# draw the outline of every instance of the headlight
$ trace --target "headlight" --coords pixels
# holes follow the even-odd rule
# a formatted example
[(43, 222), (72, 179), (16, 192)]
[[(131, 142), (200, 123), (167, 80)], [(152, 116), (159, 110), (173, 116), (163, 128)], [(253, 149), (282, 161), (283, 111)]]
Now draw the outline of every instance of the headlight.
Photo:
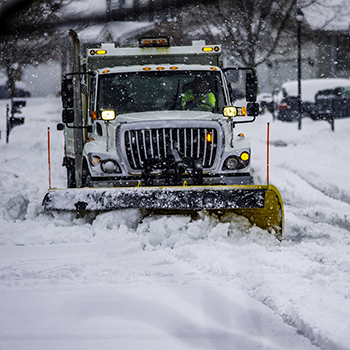
[(121, 171), (118, 164), (115, 160), (109, 159), (105, 160), (101, 163), (101, 169), (106, 173), (120, 173)]
[(237, 111), (236, 107), (224, 107), (223, 111), (223, 115), (226, 117), (235, 117), (237, 115)]
[(92, 156), (90, 157), (89, 158), (90, 164), (93, 166), (95, 166), (99, 164), (101, 160), (100, 157), (96, 156)]
[(246, 107), (242, 107), (226, 106), (228, 107), (224, 107), (223, 111), (223, 115), (226, 117), (247, 116), (246, 115)]
[(238, 168), (240, 163), (236, 156), (232, 156), (227, 158), (224, 164), (224, 169), (229, 170), (234, 170)]
[(101, 113), (101, 118), (106, 121), (110, 121), (115, 119), (116, 115), (115, 117), (115, 111), (113, 110), (103, 110)]
[(250, 158), (250, 153), (246, 151), (243, 152), (239, 155), (241, 156), (233, 156), (235, 155), (230, 156), (227, 158), (226, 159), (223, 166), (223, 170), (233, 170), (242, 169), (248, 166)]

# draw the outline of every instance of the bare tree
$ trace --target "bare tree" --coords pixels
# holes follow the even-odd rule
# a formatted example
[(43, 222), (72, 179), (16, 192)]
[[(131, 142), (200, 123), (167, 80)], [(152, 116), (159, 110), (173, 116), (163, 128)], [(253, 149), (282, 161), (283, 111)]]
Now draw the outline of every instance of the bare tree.
[[(197, 1), (196, 5), (190, 4), (182, 13), (183, 32), (193, 37), (204, 37), (213, 42), (220, 42), (231, 56), (226, 58), (233, 63), (255, 67), (266, 61), (278, 49), (283, 54), (283, 43), (288, 50), (288, 41), (290, 46), (291, 40), (295, 40), (297, 23), (295, 17), (295, 12), (297, 7), (304, 9), (312, 8), (317, 13), (321, 10), (332, 14), (324, 24), (325, 26), (339, 17), (344, 7), (341, 1), (336, 3), (326, 0), (217, 0), (215, 1)], [(303, 30), (303, 36), (311, 35), (311, 31), (306, 21)]]
[[(61, 33), (54, 28), (47, 25), (47, 23), (53, 22), (58, 20), (59, 11), (65, 0), (46, 0), (44, 1), (14, 1), (15, 8), (1, 8), (3, 16), (6, 20), (2, 22), (0, 34), (0, 67), (6, 70), (8, 81), (10, 97), (13, 97), (15, 90), (15, 80), (19, 80), (21, 68), (24, 64), (44, 62), (49, 59), (57, 56), (58, 43), (61, 37)], [(23, 27), (27, 24), (33, 30), (24, 31)]]
[(290, 19), (296, 6), (297, 0), (220, 0), (204, 4), (198, 3), (197, 6), (191, 7), (184, 14), (183, 22), (189, 28), (196, 28), (191, 31), (194, 35), (201, 34), (206, 38), (212, 41), (220, 42), (230, 52), (232, 56), (227, 58), (231, 61), (243, 65), (251, 66), (255, 67), (265, 61), (274, 51), (280, 40), (282, 34), (287, 30), (290, 25)]

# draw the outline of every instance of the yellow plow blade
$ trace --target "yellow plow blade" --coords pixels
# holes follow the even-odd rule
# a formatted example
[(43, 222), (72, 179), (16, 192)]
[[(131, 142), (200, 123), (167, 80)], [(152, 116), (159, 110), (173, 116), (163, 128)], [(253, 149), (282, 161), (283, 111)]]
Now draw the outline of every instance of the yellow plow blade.
[(261, 186), (266, 188), (265, 199), (263, 208), (249, 208), (235, 209), (229, 210), (239, 215), (241, 215), (245, 217), (253, 224), (263, 229), (267, 230), (271, 233), (274, 233), (279, 240), (283, 240), (284, 225), (285, 227), (284, 216), (284, 211), (282, 199), (280, 194), (278, 190), (275, 186), (271, 185)]
[(156, 187), (131, 187), (93, 188), (55, 189), (49, 190), (43, 201), (45, 211), (57, 210), (59, 211), (94, 212), (131, 208), (135, 208), (167, 212), (185, 212), (189, 213), (204, 210), (211, 212), (232, 212), (246, 217), (252, 223), (276, 235), (281, 240), (283, 236), (284, 222), (283, 204), (281, 197), (276, 187), (272, 185), (234, 185), (230, 186), (178, 186)]

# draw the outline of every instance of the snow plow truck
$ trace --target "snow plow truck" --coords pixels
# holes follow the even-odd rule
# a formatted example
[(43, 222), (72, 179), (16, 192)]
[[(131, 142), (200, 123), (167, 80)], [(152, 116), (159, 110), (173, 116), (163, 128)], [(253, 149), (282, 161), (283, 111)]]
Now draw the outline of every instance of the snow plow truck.
[[(44, 209), (50, 211), (98, 212), (129, 208), (139, 208), (147, 213), (184, 214), (194, 214), (204, 211), (220, 216), (228, 212), (245, 216), (249, 221), (282, 239), (284, 224), (283, 204), (279, 191), (271, 184), (254, 184), (250, 171), (251, 159), (250, 144), (243, 134), (235, 135), (235, 124), (253, 122), (258, 114), (256, 73), (253, 68), (222, 67), (220, 45), (207, 45), (203, 40), (193, 41), (192, 46), (171, 46), (168, 37), (140, 38), (138, 47), (115, 47), (114, 43), (102, 44), (98, 47), (88, 49), (85, 57), (81, 58), (78, 34), (70, 30), (74, 51), (73, 73), (66, 74), (62, 82), (62, 122), (56, 128), (64, 131), (65, 145), (63, 164), (67, 171), (67, 189), (50, 188), (43, 201)], [(242, 72), (246, 97), (245, 106), (234, 106), (232, 102), (232, 89), (227, 76), (231, 73)]]

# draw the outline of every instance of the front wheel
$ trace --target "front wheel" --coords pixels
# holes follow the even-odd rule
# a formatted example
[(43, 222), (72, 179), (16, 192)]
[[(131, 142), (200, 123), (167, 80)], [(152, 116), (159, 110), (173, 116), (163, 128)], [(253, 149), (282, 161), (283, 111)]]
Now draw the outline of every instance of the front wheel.
[[(66, 166), (67, 170), (67, 188), (76, 188), (77, 186), (75, 170), (75, 160), (70, 158), (68, 158), (67, 160), (66, 158), (64, 165)], [(86, 187), (90, 186), (91, 178), (85, 158), (83, 162), (82, 175), (81, 173), (82, 179), (82, 187)]]
[(83, 162), (82, 179), (82, 187), (88, 187), (90, 186), (91, 178), (87, 163), (86, 159), (85, 158)]
[(75, 169), (75, 163), (74, 159), (66, 159), (64, 166), (65, 165), (67, 169), (67, 188), (76, 188)]

